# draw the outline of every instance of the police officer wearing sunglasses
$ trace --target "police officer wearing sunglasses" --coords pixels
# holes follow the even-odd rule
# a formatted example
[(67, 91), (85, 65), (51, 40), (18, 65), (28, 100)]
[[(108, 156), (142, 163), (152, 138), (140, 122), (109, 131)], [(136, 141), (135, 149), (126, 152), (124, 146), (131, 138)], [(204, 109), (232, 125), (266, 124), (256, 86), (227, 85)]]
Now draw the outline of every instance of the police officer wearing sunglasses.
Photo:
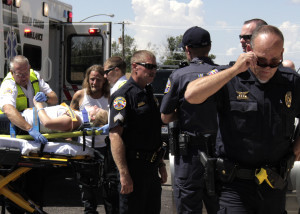
[(161, 126), (162, 124), (157, 99), (154, 97), (150, 83), (154, 80), (157, 68), (155, 56), (150, 51), (142, 50), (134, 53), (131, 59), (131, 78), (119, 89), (111, 96), (110, 110), (109, 135), (111, 142), (111, 148), (114, 160), (118, 168), (120, 179), (120, 185), (119, 189), (120, 193), (120, 213), (138, 214), (143, 213), (159, 214), (161, 207), (161, 184), (167, 182), (167, 173), (163, 159), (164, 153), (161, 140)]
[(267, 25), (267, 24), (264, 20), (256, 18), (254, 19), (252, 19), (245, 21), (241, 30), (241, 34), (239, 36), (240, 42), (244, 53), (245, 51), (246, 53), (246, 48), (247, 44), (250, 44), (250, 40), (253, 32), (256, 28), (262, 25)]
[(287, 68), (280, 66), (283, 58), (283, 50), (284, 38), (282, 32), (276, 27), (269, 25), (264, 25), (259, 27), (253, 32), (250, 44), (246, 47), (247, 53), (243, 53), (232, 67), (216, 74), (195, 80), (188, 85), (185, 96), (188, 102), (196, 104), (206, 102), (208, 97), (217, 93), (219, 125), (221, 136), (217, 139), (222, 143), (217, 149), (220, 157), (216, 162), (218, 176), (222, 183), (222, 186), (219, 199), (220, 203), (220, 214), (231, 213), (281, 214), (286, 213), (285, 207), (288, 173), (292, 167), (295, 154), (297, 159), (300, 155), (300, 137), (292, 143), (294, 131), (294, 119), (300, 115), (300, 78), (298, 74)]
[(209, 156), (214, 156), (214, 146), (217, 130), (216, 104), (213, 97), (204, 104), (194, 105), (189, 104), (184, 98), (184, 94), (186, 87), (189, 82), (206, 75), (217, 66), (213, 62), (208, 56), (211, 46), (211, 41), (209, 32), (202, 28), (196, 26), (189, 29), (184, 33), (181, 46), (184, 50), (190, 65), (186, 67), (175, 70), (169, 77), (165, 90), (165, 94), (162, 101), (160, 110), (163, 123), (168, 123), (175, 121), (169, 125), (178, 124), (178, 126), (173, 126), (170, 130), (173, 136), (169, 139), (177, 139), (173, 142), (170, 142), (171, 151), (175, 157), (174, 194), (177, 211), (179, 213), (202, 213), (203, 201), (209, 214), (216, 213), (218, 209), (217, 197), (208, 195), (205, 185), (204, 176), (204, 168), (201, 163), (198, 153), (202, 151)]

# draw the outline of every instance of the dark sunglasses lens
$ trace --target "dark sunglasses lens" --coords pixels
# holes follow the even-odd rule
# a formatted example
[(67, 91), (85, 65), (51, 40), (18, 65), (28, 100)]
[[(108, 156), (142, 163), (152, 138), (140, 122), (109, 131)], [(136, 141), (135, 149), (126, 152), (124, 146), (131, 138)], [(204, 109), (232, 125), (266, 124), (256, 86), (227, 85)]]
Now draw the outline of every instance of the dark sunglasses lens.
[(250, 40), (252, 35), (239, 35), (239, 38), (242, 39), (243, 38), (245, 40)]
[(150, 70), (157, 69), (157, 65), (151, 64), (145, 64), (145, 68), (150, 69)]
[(281, 60), (279, 63), (275, 64), (265, 64), (261, 63), (258, 61), (257, 60), (257, 64), (259, 67), (266, 68), (267, 67), (274, 68), (278, 67), (282, 62)]
[(114, 67), (110, 68), (104, 71), (105, 74), (107, 74), (112, 70), (116, 68), (117, 67)]

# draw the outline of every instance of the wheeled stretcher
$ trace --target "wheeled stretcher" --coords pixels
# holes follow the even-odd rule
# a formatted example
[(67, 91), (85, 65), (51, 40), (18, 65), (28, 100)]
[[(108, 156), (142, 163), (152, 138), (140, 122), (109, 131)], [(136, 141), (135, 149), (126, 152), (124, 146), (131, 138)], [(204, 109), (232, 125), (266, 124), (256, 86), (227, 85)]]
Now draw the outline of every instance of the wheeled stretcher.
[[(1, 136), (0, 139), (0, 196), (3, 196), (9, 199), (23, 209), (31, 213), (46, 213), (41, 211), (37, 205), (29, 199), (25, 199), (21, 193), (14, 190), (10, 186), (10, 182), (15, 181), (33, 168), (38, 167), (68, 166), (75, 167), (75, 170), (80, 167), (80, 163), (97, 165), (99, 168), (99, 172), (102, 173), (104, 157), (97, 153), (93, 148), (87, 147), (83, 149), (83, 145), (76, 142), (69, 142), (65, 141), (59, 142), (48, 142), (44, 147), (42, 153), (40, 149), (41, 145), (30, 140), (6, 137)], [(60, 133), (60, 136), (66, 137), (66, 133)]]

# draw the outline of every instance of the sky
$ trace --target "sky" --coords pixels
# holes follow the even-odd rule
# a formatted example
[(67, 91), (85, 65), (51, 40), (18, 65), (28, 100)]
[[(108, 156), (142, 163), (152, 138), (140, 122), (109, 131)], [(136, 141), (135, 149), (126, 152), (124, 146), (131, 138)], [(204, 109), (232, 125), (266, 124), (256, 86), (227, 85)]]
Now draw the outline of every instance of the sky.
[(113, 18), (103, 15), (93, 17), (86, 20), (90, 22), (95, 21), (108, 21), (112, 22), (112, 37), (113, 41), (117, 41), (122, 34), (122, 22), (125, 22), (125, 34), (129, 35), (135, 39), (138, 49), (147, 49), (151, 43), (152, 50), (159, 55), (163, 53), (166, 49), (168, 37), (183, 35), (186, 30), (193, 26), (198, 26), (210, 31), (212, 43), (212, 48), (210, 53), (216, 55), (215, 63), (220, 64), (227, 64), (231, 61), (235, 61), (242, 52), (238, 36), (240, 33), (244, 21), (254, 18), (260, 18), (264, 20), (269, 24), (278, 27), (283, 33), (285, 40), (283, 58), (292, 60), (295, 63), (297, 71), (300, 66), (300, 0), (250, 0), (246, 1), (234, 0), (108, 0), (60, 0), (73, 6), (73, 22), (77, 22), (87, 17), (97, 14), (114, 14)]

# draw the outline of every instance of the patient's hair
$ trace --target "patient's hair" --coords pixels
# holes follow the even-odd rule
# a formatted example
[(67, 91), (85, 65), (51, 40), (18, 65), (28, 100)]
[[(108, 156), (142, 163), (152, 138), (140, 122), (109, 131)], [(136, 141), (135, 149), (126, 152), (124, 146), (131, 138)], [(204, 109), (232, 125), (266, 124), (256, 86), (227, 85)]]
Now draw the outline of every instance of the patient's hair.
[(96, 114), (95, 119), (92, 124), (93, 127), (101, 127), (105, 125), (106, 124), (108, 124), (108, 112), (104, 110), (102, 111), (100, 111)]

